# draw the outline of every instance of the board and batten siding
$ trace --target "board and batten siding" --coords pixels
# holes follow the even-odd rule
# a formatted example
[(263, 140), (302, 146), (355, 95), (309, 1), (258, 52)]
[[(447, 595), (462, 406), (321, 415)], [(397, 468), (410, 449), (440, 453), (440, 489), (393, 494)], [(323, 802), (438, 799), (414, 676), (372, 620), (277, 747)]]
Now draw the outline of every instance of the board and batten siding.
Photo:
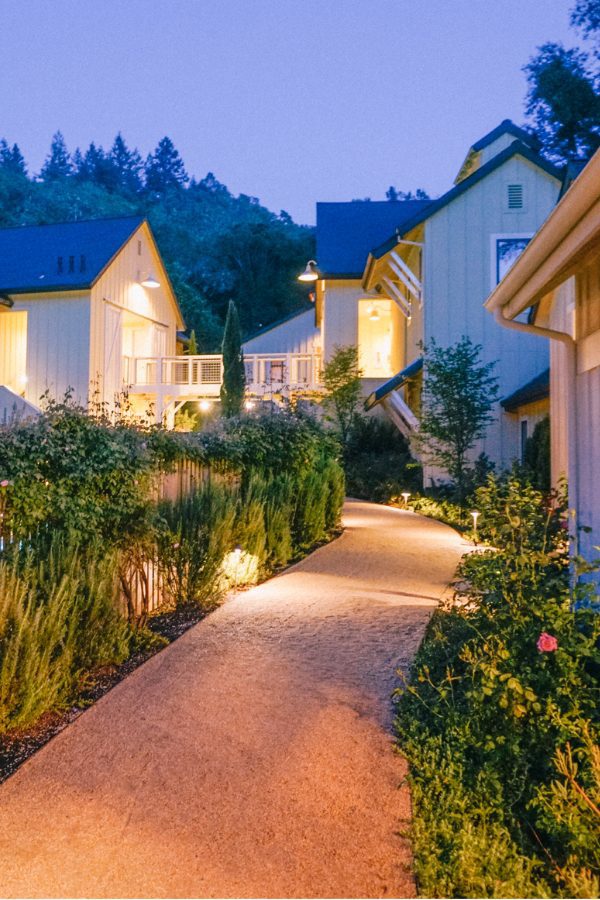
[[(441, 346), (454, 345), (464, 334), (483, 347), (482, 357), (487, 362), (496, 361), (501, 397), (508, 396), (548, 368), (549, 352), (547, 339), (515, 333), (499, 327), (482, 305), (494, 285), (495, 260), (493, 256), (493, 236), (533, 235), (554, 207), (558, 198), (559, 181), (517, 155), (430, 217), (425, 223), (424, 254), (424, 334), (426, 343), (433, 338)], [(515, 417), (503, 416), (498, 408), (496, 418), (475, 453), (484, 452), (497, 464), (508, 466), (519, 454), (519, 429)], [(522, 184), (524, 204), (522, 209), (508, 211), (508, 184)]]
[(25, 311), (27, 315), (27, 382), (25, 388), (25, 399), (38, 406), (43, 395), (47, 392), (52, 399), (61, 400), (68, 389), (72, 389), (74, 400), (85, 405), (88, 399), (89, 366), (90, 294), (82, 292), (71, 292), (63, 294), (14, 295), (13, 311)]
[(277, 325), (266, 328), (256, 335), (243, 343), (243, 351), (247, 354), (281, 353), (314, 354), (320, 352), (320, 332), (315, 323), (315, 309), (309, 309)]
[[(163, 265), (151, 239), (147, 226), (143, 224), (131, 237), (92, 288), (89, 369), (89, 380), (92, 385), (97, 385), (104, 400), (110, 403), (122, 389), (124, 373), (121, 364), (121, 355), (123, 351), (123, 328), (126, 319), (133, 319), (148, 330), (148, 339), (145, 343), (150, 350), (148, 356), (172, 356), (176, 354), (176, 333), (180, 324)], [(151, 274), (160, 282), (160, 288), (148, 289), (143, 287), (139, 282)]]

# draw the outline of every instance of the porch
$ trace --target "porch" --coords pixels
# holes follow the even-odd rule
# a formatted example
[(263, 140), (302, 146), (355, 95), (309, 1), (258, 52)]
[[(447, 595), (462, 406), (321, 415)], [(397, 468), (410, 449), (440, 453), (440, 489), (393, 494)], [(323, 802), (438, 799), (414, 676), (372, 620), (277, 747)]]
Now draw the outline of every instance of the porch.
[[(123, 381), (130, 394), (156, 397), (156, 418), (170, 417), (186, 402), (197, 400), (218, 400), (223, 378), (223, 360), (220, 354), (162, 357), (123, 357), (122, 372)], [(272, 354), (259, 354), (244, 355), (246, 379), (246, 393), (250, 398), (267, 400), (285, 398), (297, 393), (312, 393), (321, 391), (321, 358), (319, 354), (296, 354), (292, 353)]]

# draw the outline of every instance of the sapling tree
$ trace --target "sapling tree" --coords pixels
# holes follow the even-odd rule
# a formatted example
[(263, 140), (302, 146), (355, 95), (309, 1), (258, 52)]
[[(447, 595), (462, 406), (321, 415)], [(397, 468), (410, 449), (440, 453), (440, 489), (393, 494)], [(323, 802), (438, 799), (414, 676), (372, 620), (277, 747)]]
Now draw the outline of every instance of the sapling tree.
[(343, 446), (347, 446), (353, 426), (360, 414), (359, 409), (361, 398), (361, 382), (362, 372), (358, 363), (358, 351), (356, 346), (335, 346), (333, 355), (325, 365), (323, 371), (323, 383), (325, 390), (325, 394), (323, 402), (327, 418), (334, 426), (338, 433)]
[(423, 462), (438, 467), (446, 472), (454, 484), (458, 501), (463, 505), (471, 467), (469, 454), (476, 442), (483, 437), (488, 426), (493, 419), (492, 408), (498, 397), (498, 380), (494, 373), (495, 362), (485, 363), (481, 362), (481, 346), (475, 344), (465, 335), (455, 345), (441, 348), (433, 339), (427, 346), (423, 346), (425, 374), (423, 388), (420, 428), (415, 440)]
[(242, 409), (245, 387), (245, 371), (241, 343), (241, 332), (237, 308), (233, 300), (230, 300), (226, 319), (222, 346), (223, 364), (223, 381), (220, 392), (223, 414), (227, 417), (239, 415)]

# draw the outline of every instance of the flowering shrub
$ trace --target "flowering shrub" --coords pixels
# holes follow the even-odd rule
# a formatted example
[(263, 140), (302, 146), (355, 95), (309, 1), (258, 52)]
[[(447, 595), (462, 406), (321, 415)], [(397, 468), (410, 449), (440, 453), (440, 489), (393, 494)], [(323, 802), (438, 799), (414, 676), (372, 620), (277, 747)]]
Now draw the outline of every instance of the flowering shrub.
[(397, 724), (399, 743), (411, 762), (416, 812), (415, 837), (421, 890), (428, 896), (590, 896), (590, 884), (600, 889), (600, 846), (589, 835), (598, 833), (599, 767), (596, 747), (600, 730), (598, 676), (600, 669), (600, 617), (576, 601), (592, 589), (582, 584), (572, 589), (562, 506), (550, 506), (539, 493), (512, 477), (502, 480), (491, 479), (477, 493), (478, 508), (493, 548), (469, 554), (459, 567), (460, 591), (453, 606), (435, 614), (413, 670), (413, 679), (400, 691)]
[[(205, 432), (187, 435), (151, 428), (145, 430), (89, 414), (66, 399), (64, 403), (51, 405), (42, 417), (0, 430), (0, 731), (30, 723), (44, 711), (66, 704), (91, 668), (124, 660), (135, 645), (152, 639), (146, 630), (149, 562), (164, 588), (164, 602), (173, 605), (193, 603), (210, 610), (232, 582), (223, 561), (240, 545), (243, 566), (235, 566), (234, 583), (242, 576), (256, 578), (325, 540), (338, 527), (344, 493), (343, 473), (337, 461), (338, 445), (311, 420), (286, 414), (217, 423)], [(176, 500), (157, 502), (157, 479), (181, 460), (198, 462), (215, 474), (209, 481)], [(131, 587), (142, 582), (142, 610), (137, 608)], [(127, 603), (128, 622), (119, 610), (119, 594)]]

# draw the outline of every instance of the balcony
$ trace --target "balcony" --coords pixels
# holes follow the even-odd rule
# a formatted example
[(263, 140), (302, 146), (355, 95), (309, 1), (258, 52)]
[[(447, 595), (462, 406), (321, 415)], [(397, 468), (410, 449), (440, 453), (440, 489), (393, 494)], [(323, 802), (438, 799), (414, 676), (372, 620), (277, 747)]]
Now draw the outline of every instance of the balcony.
[[(223, 366), (221, 355), (200, 355), (196, 356), (154, 357), (123, 357), (123, 380), (131, 393), (154, 395), (173, 399), (218, 398), (222, 382)], [(274, 395), (288, 396), (300, 392), (311, 393), (321, 390), (321, 355), (311, 354), (284, 354), (250, 354), (244, 357), (247, 393), (258, 398), (270, 398)]]

